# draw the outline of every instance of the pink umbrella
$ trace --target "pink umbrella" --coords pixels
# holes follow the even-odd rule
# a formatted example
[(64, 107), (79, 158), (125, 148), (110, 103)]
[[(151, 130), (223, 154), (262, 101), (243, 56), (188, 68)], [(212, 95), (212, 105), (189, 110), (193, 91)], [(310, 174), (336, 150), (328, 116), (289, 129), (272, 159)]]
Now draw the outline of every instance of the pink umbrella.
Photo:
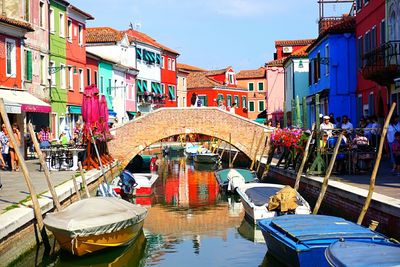
[(86, 135), (89, 131), (89, 128), (91, 124), (91, 118), (90, 114), (91, 104), (92, 88), (89, 86), (85, 87), (82, 103), (82, 118), (84, 122), (84, 131)]
[(106, 99), (104, 95), (102, 95), (100, 101), (100, 117), (102, 125), (103, 130), (106, 135), (109, 131), (108, 124), (108, 117), (109, 117), (108, 113), (108, 109)]

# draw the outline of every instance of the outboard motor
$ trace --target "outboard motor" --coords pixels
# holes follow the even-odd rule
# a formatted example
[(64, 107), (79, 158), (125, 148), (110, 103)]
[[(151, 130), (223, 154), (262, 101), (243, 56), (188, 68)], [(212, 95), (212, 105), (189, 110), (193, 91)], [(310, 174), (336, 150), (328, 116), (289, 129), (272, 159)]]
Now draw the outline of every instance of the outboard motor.
[(121, 194), (122, 198), (125, 198), (133, 194), (133, 191), (137, 184), (132, 173), (125, 169), (122, 172), (120, 175), (120, 180), (118, 184), (121, 189)]

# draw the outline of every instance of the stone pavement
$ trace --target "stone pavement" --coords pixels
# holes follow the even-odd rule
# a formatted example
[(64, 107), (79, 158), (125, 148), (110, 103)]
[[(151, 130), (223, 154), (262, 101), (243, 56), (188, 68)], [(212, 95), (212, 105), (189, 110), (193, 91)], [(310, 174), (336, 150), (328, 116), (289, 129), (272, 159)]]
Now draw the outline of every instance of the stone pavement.
[[(17, 172), (13, 172), (5, 171), (0, 170), (0, 178), (3, 185), (2, 189), (0, 191), (0, 214), (8, 207), (14, 204), (19, 204), (19, 202), (26, 199), (30, 194), (23, 175), (22, 171)], [(37, 195), (49, 190), (48, 188), (44, 173), (44, 172), (39, 171), (40, 162), (36, 159), (37, 160), (27, 160), (26, 163)], [(51, 171), (51, 176), (53, 180), (54, 185), (56, 186), (71, 179), (72, 174), (76, 171)]]

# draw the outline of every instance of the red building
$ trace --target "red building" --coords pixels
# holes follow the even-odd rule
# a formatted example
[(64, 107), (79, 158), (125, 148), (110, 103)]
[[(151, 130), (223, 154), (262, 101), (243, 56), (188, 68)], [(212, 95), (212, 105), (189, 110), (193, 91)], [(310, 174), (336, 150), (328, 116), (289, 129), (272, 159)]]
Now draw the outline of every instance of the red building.
[(285, 58), (289, 56), (293, 53), (305, 47), (306, 46), (311, 44), (316, 39), (301, 39), (299, 40), (279, 40), (275, 41), (275, 45), (276, 51), (274, 54), (274, 60), (280, 60)]
[(66, 69), (67, 91), (67, 104), (68, 114), (71, 130), (75, 126), (75, 122), (78, 121), (81, 114), (82, 97), (85, 86), (92, 84), (97, 84), (97, 64), (95, 72), (86, 66), (86, 46), (85, 48), (86, 40), (86, 20), (94, 20), (92, 16), (72, 5), (68, 6), (68, 7), (67, 29), (66, 46)]
[(232, 67), (227, 67), (227, 68), (219, 70), (200, 72), (198, 71), (190, 73), (187, 78), (187, 106), (191, 106), (191, 97), (193, 93), (196, 93), (201, 101), (203, 106), (212, 107), (218, 107), (218, 99), (224, 100), (228, 111), (233, 103), (237, 103), (237, 107), (235, 113), (239, 115), (247, 118), (247, 89), (237, 87), (236, 75)]
[[(357, 75), (357, 87), (356, 91), (357, 97), (357, 120), (362, 116), (376, 115), (379, 118), (384, 118), (388, 112), (388, 92), (386, 87), (382, 86), (371, 80), (366, 79), (363, 75), (364, 69), (366, 65), (365, 55), (366, 55), (385, 43), (385, 0), (357, 0), (356, 27), (357, 49), (357, 66), (358, 70)], [(396, 99), (397, 102), (397, 95), (395, 95)]]
[(166, 98), (165, 103), (165, 107), (177, 107), (177, 102), (178, 104), (177, 97), (177, 58), (179, 55), (179, 53), (167, 47), (160, 45), (162, 50), (161, 69), (161, 82), (163, 90), (168, 97)]

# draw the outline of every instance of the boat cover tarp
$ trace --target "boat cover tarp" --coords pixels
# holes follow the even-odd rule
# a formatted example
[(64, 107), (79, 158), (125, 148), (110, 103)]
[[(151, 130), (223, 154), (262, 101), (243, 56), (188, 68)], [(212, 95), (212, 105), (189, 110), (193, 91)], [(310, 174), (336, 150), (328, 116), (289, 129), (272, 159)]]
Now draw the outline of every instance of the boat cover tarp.
[(72, 238), (79, 236), (99, 235), (119, 231), (142, 221), (147, 216), (147, 212), (146, 208), (133, 204), (121, 199), (109, 197), (91, 197), (74, 203), (62, 211), (48, 214), (44, 220), (45, 225), (49, 230), (62, 232)]
[(348, 241), (337, 241), (328, 247), (325, 253), (327, 260), (334, 266), (355, 266), (353, 267), (362, 266), (379, 266), (383, 267), (390, 266), (400, 266), (400, 245), (391, 243), (384, 244), (356, 241)]
[(252, 202), (257, 206), (262, 206), (268, 203), (269, 202), (269, 198), (279, 191), (282, 188), (278, 187), (263, 187), (259, 186), (261, 187), (253, 187), (246, 190), (245, 193)]
[(298, 207), (297, 200), (297, 191), (293, 189), (293, 188), (289, 186), (286, 186), (283, 188), (269, 199), (268, 206), (268, 210), (272, 211), (273, 210), (280, 210), (280, 212), (286, 212), (290, 210), (294, 210)]

